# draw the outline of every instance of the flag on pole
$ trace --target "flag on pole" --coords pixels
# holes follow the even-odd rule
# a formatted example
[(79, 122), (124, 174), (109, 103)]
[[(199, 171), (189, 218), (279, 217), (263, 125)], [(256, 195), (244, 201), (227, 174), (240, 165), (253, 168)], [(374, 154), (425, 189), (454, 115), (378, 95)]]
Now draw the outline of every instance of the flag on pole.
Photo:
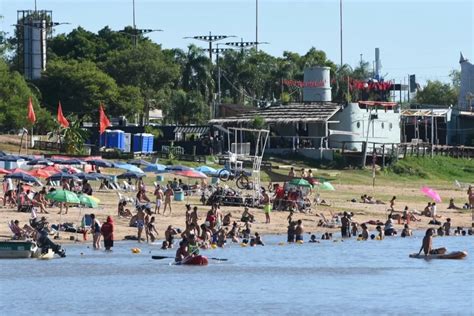
[(111, 124), (104, 111), (103, 106), (104, 105), (100, 104), (99, 109), (99, 130), (100, 134), (104, 133), (107, 127), (111, 126)]
[(58, 105), (57, 118), (58, 122), (61, 126), (65, 128), (69, 127), (69, 123), (65, 117), (64, 116), (62, 111), (62, 107), (60, 102), (59, 100)]
[(36, 118), (32, 102), (32, 98), (30, 97), (29, 96), (28, 108), (28, 112), (27, 117), (29, 121), (33, 124), (36, 122)]

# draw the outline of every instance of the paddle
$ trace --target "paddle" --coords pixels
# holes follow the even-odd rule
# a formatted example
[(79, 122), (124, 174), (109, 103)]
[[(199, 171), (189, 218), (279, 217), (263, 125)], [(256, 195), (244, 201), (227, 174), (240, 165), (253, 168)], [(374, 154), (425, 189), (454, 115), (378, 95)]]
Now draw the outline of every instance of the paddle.
[[(174, 259), (174, 257), (166, 256), (161, 256), (155, 255), (150, 258), (157, 260), (166, 259)], [(218, 261), (228, 261), (228, 259), (224, 258), (207, 258), (210, 259)]]

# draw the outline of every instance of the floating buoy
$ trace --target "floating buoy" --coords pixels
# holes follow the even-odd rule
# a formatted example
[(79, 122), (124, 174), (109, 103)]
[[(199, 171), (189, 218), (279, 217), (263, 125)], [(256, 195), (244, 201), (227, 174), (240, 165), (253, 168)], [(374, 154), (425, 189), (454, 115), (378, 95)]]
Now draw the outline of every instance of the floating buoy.
[(378, 240), (381, 240), (380, 236), (378, 236), (374, 239)]
[(142, 251), (138, 248), (133, 248), (131, 249), (132, 253), (137, 254), (141, 252)]
[(298, 240), (297, 242), (298, 244), (302, 244), (305, 242), (302, 240)]
[(359, 238), (358, 236), (357, 241), (362, 241), (363, 240), (360, 236)]
[(242, 246), (240, 247), (247, 247), (247, 245), (248, 244), (244, 243), (239, 244)]
[(214, 249), (216, 249), (218, 247), (217, 244), (213, 243), (212, 245), (211, 243), (211, 248)]

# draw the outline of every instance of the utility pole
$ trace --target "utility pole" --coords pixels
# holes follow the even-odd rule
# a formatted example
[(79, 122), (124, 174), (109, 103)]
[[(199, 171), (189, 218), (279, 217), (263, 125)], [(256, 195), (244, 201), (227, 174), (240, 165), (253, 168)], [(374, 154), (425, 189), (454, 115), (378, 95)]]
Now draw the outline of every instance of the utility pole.
[(126, 34), (132, 37), (132, 39), (133, 47), (136, 48), (138, 43), (138, 38), (139, 36), (153, 32), (160, 32), (164, 30), (158, 29), (137, 29), (136, 24), (135, 4), (135, 0), (133, 0), (132, 3), (132, 19), (133, 17), (132, 24), (132, 28), (131, 32), (126, 29), (120, 31), (118, 32)]
[(241, 50), (242, 53), (244, 49), (248, 48), (255, 47), (259, 44), (270, 44), (267, 42), (244, 42), (242, 38), (240, 42), (228, 42), (224, 44), (227, 45), (242, 49)]
[(255, 45), (257, 52), (258, 50), (258, 0), (256, 0), (256, 37), (255, 41), (257, 44)]
[(340, 59), (341, 68), (343, 65), (343, 19), (343, 11), (342, 13), (343, 8), (342, 4), (342, 0), (340, 0), (340, 55), (341, 61)]
[(194, 39), (206, 42), (210, 43), (209, 44), (209, 49), (205, 49), (209, 51), (209, 57), (212, 62), (212, 57), (213, 49), (212, 44), (217, 41), (219, 41), (223, 39), (237, 37), (234, 35), (214, 35), (210, 32), (209, 31), (209, 35), (200, 35), (188, 37), (184, 37), (184, 39)]

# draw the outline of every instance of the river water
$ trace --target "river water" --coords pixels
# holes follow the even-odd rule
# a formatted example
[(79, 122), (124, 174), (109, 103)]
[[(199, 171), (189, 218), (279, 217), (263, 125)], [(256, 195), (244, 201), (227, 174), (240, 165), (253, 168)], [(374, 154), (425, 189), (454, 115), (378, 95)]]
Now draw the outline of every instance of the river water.
[(133, 242), (116, 242), (113, 253), (92, 250), (84, 244), (66, 245), (67, 258), (41, 261), (34, 259), (12, 260), (0, 260), (0, 315), (37, 314), (147, 314), (174, 315), (209, 314), (295, 314), (314, 315), (353, 314), (357, 315), (390, 314), (447, 314), (474, 315), (474, 237), (442, 237), (434, 239), (434, 247), (444, 246), (451, 250), (468, 250), (469, 256), (463, 260), (425, 260), (408, 258), (408, 254), (419, 250), (422, 233), (418, 231), (415, 238), (388, 238), (382, 241), (365, 241), (347, 240), (343, 242), (323, 241), (317, 244), (306, 243), (302, 245), (278, 245), (286, 236), (266, 236), (264, 247), (244, 247), (234, 244), (224, 249), (203, 251), (206, 256), (230, 259), (226, 262), (211, 261), (207, 267), (171, 265), (172, 259), (152, 260), (151, 254), (174, 256), (174, 251), (160, 251), (158, 245), (140, 245), (141, 254), (132, 254), (130, 249), (138, 244)]

